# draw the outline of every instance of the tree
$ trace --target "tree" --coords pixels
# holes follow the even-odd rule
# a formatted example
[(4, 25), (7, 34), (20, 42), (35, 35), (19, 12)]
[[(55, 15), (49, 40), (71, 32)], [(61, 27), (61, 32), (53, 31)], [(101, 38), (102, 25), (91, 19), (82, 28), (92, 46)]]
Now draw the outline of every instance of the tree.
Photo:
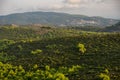
[(84, 46), (84, 44), (79, 43), (77, 47), (78, 47), (80, 52), (83, 53), (85, 53), (86, 49)]

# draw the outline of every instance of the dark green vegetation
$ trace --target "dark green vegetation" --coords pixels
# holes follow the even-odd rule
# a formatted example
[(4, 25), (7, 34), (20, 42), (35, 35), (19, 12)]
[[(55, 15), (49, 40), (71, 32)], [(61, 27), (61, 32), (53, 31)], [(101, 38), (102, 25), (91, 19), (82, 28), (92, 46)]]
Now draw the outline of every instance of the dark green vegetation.
[(63, 26), (67, 25), (68, 26), (100, 26), (100, 27), (113, 25), (114, 24), (118, 22), (118, 20), (110, 19), (108, 19), (100, 17), (90, 17), (82, 15), (74, 15), (63, 13), (47, 12), (28, 12), (24, 13), (20, 13), (3, 16), (0, 16), (0, 24), (13, 24), (24, 25), (28, 24), (26, 25), (31, 24), (43, 24), (52, 25)]
[(120, 32), (120, 22), (116, 23), (116, 24), (105, 28), (103, 31), (110, 32)]
[[(18, 80), (18, 78), (29, 80), (40, 80), (92, 80), (120, 80), (120, 63), (119, 65), (120, 59), (120, 33), (104, 33), (88, 32), (72, 29), (63, 28), (45, 27), (36, 27), (32, 28), (32, 27), (27, 28), (27, 27), (23, 28), (19, 27), (1, 27), (0, 30), (0, 61), (3, 63), (0, 63), (0, 70), (1, 68), (0, 77), (1, 79), (5, 78), (5, 77), (9, 79), (14, 79)], [(22, 66), (23, 66), (22, 70), (19, 71), (20, 64)], [(8, 66), (13, 66), (9, 68)]]
[[(87, 31), (95, 32), (99, 32), (103, 31), (106, 27), (103, 28), (103, 27), (89, 26), (81, 26), (75, 27), (76, 26), (72, 27), (67, 27), (69, 28), (78, 30)], [(109, 32), (109, 31), (108, 30), (108, 32)]]

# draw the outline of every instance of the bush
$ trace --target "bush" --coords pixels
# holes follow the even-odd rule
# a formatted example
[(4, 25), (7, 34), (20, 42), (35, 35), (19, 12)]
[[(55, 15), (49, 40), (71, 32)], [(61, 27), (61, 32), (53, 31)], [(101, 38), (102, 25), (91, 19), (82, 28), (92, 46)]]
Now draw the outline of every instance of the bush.
[[(69, 75), (69, 69), (68, 67), (64, 68), (60, 68), (60, 70), (53, 68), (49, 68), (51, 67), (46, 65), (45, 68), (45, 70), (39, 69), (39, 67), (36, 63), (34, 66), (30, 66), (34, 68), (28, 68), (30, 69), (26, 70), (20, 65), (18, 66), (14, 66), (10, 64), (5, 64), (1, 62), (0, 63), (0, 80), (69, 80), (69, 79), (66, 75), (66, 74)], [(78, 66), (74, 66), (71, 68), (75, 68), (74, 69), (73, 73), (77, 71), (79, 71), (80, 66), (76, 65)], [(67, 70), (64, 72), (64, 73), (60, 71), (66, 70), (65, 69)]]
[(107, 75), (103, 73), (102, 73), (99, 75), (99, 79), (102, 80), (110, 80), (110, 77)]
[(43, 51), (39, 49), (35, 49), (37, 50), (31, 51), (31, 54), (36, 55), (34, 54), (38, 54), (42, 52)]
[(83, 53), (85, 53), (86, 49), (84, 46), (84, 44), (79, 43), (77, 47), (78, 47), (80, 52)]

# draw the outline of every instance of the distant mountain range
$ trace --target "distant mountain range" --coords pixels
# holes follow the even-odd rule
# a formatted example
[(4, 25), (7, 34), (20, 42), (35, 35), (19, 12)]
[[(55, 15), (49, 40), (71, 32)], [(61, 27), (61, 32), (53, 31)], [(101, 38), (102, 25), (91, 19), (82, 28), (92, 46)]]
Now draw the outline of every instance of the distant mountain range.
[(112, 25), (118, 22), (120, 20), (110, 19), (99, 17), (90, 17), (82, 15), (75, 15), (63, 13), (49, 12), (26, 12), (24, 13), (20, 13), (12, 14), (4, 16), (0, 16), (0, 23), (1, 25), (8, 24), (26, 25), (31, 24), (40, 24), (45, 25), (43, 24), (50, 25), (65, 26), (102, 26), (100, 27), (108, 26)]

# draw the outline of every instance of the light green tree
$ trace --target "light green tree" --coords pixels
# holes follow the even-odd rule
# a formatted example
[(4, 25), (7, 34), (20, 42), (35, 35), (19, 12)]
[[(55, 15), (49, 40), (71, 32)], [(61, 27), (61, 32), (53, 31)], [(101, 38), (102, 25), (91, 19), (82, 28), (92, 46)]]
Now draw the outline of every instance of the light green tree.
[(79, 50), (81, 53), (85, 53), (86, 49), (84, 45), (84, 44), (79, 43), (77, 46), (79, 49)]

